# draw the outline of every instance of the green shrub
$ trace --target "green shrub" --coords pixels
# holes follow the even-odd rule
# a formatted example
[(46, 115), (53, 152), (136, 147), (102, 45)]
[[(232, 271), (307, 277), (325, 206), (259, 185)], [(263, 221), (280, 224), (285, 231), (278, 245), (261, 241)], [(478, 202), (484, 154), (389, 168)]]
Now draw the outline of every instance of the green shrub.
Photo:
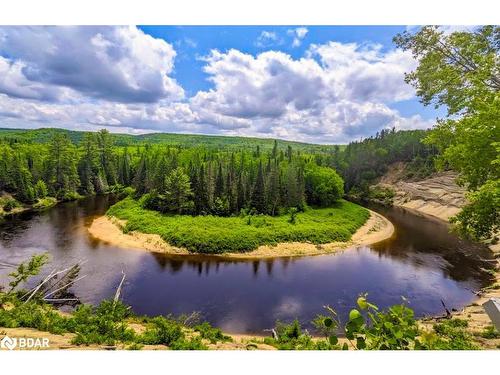
[(46, 185), (44, 181), (42, 180), (38, 180), (34, 186), (34, 189), (35, 197), (40, 199), (41, 198), (45, 198), (48, 194), (48, 190)]
[(168, 319), (162, 316), (157, 316), (159, 317), (152, 318), (149, 323), (147, 328), (142, 335), (140, 340), (145, 344), (154, 345), (159, 345), (161, 344), (169, 346), (174, 342), (178, 340), (184, 339), (185, 336), (183, 332), (180, 324), (174, 320)]
[(3, 205), (3, 209), (5, 212), (9, 212), (16, 208), (22, 207), (21, 203), (16, 200), (12, 198), (3, 198), (2, 201), (0, 201)]
[(500, 333), (498, 332), (494, 326), (490, 325), (490, 326), (485, 327), (483, 331), (479, 334), (480, 336), (481, 337), (487, 339), (496, 339), (500, 338)]
[(80, 305), (68, 320), (68, 330), (77, 334), (72, 343), (79, 345), (100, 344), (114, 345), (117, 342), (133, 342), (137, 339), (134, 331), (128, 327), (124, 319), (131, 315), (129, 308), (120, 302), (104, 300), (95, 308), (88, 305)]
[(211, 326), (207, 321), (203, 323), (195, 326), (194, 329), (195, 331), (200, 333), (200, 337), (208, 340), (213, 344), (219, 341), (225, 342), (226, 341), (233, 341), (230, 337), (223, 334), (223, 332), (219, 328), (215, 328)]
[(373, 186), (372, 185), (369, 189), (368, 198), (371, 200), (376, 201), (385, 205), (392, 205), (395, 194), (395, 192), (391, 189), (390, 188), (377, 185)]
[(340, 199), (341, 199), (344, 194), (344, 182), (334, 169), (313, 164), (309, 164), (305, 173), (305, 190), (307, 197), (307, 201), (314, 205), (325, 207), (330, 206)]
[(207, 346), (203, 344), (201, 338), (199, 337), (194, 337), (190, 339), (183, 338), (173, 341), (169, 347), (172, 350), (207, 350), (208, 348)]
[(56, 204), (57, 204), (57, 200), (55, 198), (51, 197), (46, 197), (42, 198), (39, 198), (36, 203), (33, 204), (33, 208), (37, 210), (41, 210), (52, 207), (53, 206)]

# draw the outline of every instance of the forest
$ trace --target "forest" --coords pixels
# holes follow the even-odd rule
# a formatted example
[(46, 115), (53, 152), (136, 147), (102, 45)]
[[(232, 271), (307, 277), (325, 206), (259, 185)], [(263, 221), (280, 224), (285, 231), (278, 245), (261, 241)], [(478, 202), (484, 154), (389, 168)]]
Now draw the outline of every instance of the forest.
[(86, 133), (78, 145), (72, 142), (66, 133), (57, 132), (45, 143), (32, 143), (28, 141), (4, 137), (0, 144), (0, 190), (13, 193), (18, 201), (28, 204), (50, 196), (60, 200), (69, 200), (88, 195), (118, 191), (126, 187), (134, 188), (136, 198), (147, 195), (143, 200), (146, 208), (181, 214), (228, 216), (239, 213), (242, 209), (275, 216), (291, 208), (302, 210), (305, 204), (326, 207), (343, 197), (343, 180), (330, 166), (319, 165), (311, 154), (294, 150), (290, 144), (280, 149), (274, 140), (272, 149), (266, 152), (261, 150), (259, 145), (252, 151), (242, 150), (238, 152), (224, 149), (210, 149), (200, 145), (194, 147), (143, 144), (134, 146), (116, 146), (114, 136), (104, 129), (96, 133)]

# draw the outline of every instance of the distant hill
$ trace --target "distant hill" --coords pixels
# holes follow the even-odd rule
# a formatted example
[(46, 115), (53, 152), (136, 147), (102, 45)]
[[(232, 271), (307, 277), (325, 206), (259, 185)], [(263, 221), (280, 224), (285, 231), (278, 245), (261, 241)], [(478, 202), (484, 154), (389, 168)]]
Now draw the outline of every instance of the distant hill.
[[(163, 144), (188, 147), (203, 146), (210, 148), (249, 149), (253, 149), (260, 145), (262, 150), (272, 149), (275, 139), (229, 136), (200, 135), (192, 134), (154, 133), (140, 135), (136, 135), (112, 133), (115, 140), (115, 144), (123, 146), (127, 145), (154, 144)], [(14, 141), (36, 143), (47, 143), (55, 133), (66, 133), (73, 142), (79, 144), (87, 132), (53, 128), (27, 129), (14, 129), (0, 128), (0, 140)], [(334, 146), (330, 145), (320, 145), (289, 141), (282, 140), (278, 140), (279, 148), (284, 148), (290, 145), (296, 150), (313, 151), (328, 151)], [(342, 144), (341, 148), (345, 148)]]

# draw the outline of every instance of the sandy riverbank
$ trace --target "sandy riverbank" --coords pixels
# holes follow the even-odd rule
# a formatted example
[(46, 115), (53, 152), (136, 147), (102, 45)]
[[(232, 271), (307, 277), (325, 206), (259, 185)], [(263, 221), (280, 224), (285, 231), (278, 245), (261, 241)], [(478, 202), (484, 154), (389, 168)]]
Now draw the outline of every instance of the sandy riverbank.
[[(339, 242), (317, 245), (310, 243), (281, 243), (275, 246), (263, 245), (252, 251), (245, 253), (225, 253), (218, 256), (236, 258), (261, 258), (316, 255), (332, 253), (349, 247), (373, 244), (391, 237), (394, 232), (394, 227), (390, 221), (376, 212), (370, 211), (370, 217), (364, 225), (354, 234), (350, 242)], [(93, 237), (118, 247), (129, 249), (140, 249), (160, 253), (182, 255), (193, 254), (184, 249), (173, 246), (164, 241), (159, 235), (134, 232), (125, 234), (121, 229), (126, 222), (112, 217), (102, 216), (94, 220), (88, 230)]]
[[(452, 317), (466, 320), (468, 323), (468, 330), (478, 344), (484, 349), (498, 349), (500, 346), (500, 338), (492, 339), (487, 339), (480, 336), (479, 334), (485, 330), (485, 328), (492, 325), (492, 323), (489, 317), (486, 313), (482, 305), (487, 301), (492, 298), (500, 299), (500, 249), (498, 245), (490, 246), (490, 248), (495, 255), (496, 263), (496, 268), (495, 277), (491, 285), (477, 292), (478, 296), (474, 302), (458, 311), (453, 311), (451, 314)], [(433, 324), (442, 318), (421, 319), (421, 324), (429, 329)]]

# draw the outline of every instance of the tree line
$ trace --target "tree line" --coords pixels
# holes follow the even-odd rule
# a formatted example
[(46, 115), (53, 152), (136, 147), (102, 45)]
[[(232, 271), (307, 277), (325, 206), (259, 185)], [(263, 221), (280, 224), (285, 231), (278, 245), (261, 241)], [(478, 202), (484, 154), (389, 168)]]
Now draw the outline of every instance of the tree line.
[(314, 155), (294, 150), (290, 145), (285, 149), (279, 149), (276, 140), (271, 150), (262, 153), (258, 145), (253, 151), (243, 150), (239, 151), (163, 145), (116, 146), (112, 135), (106, 129), (95, 133), (86, 133), (81, 142), (76, 146), (65, 133), (55, 133), (46, 144), (4, 141), (0, 145), (0, 191), (14, 192), (19, 202), (30, 203), (46, 196), (53, 196), (60, 200), (70, 200), (82, 195), (100, 194), (128, 187), (134, 188), (136, 197), (142, 197), (143, 206), (163, 212), (182, 213), (198, 215), (211, 214), (221, 216), (237, 214), (244, 209), (250, 212), (277, 215), (291, 208), (302, 210), (307, 205), (326, 206), (331, 205), (343, 196), (343, 181), (332, 168), (317, 163)]

